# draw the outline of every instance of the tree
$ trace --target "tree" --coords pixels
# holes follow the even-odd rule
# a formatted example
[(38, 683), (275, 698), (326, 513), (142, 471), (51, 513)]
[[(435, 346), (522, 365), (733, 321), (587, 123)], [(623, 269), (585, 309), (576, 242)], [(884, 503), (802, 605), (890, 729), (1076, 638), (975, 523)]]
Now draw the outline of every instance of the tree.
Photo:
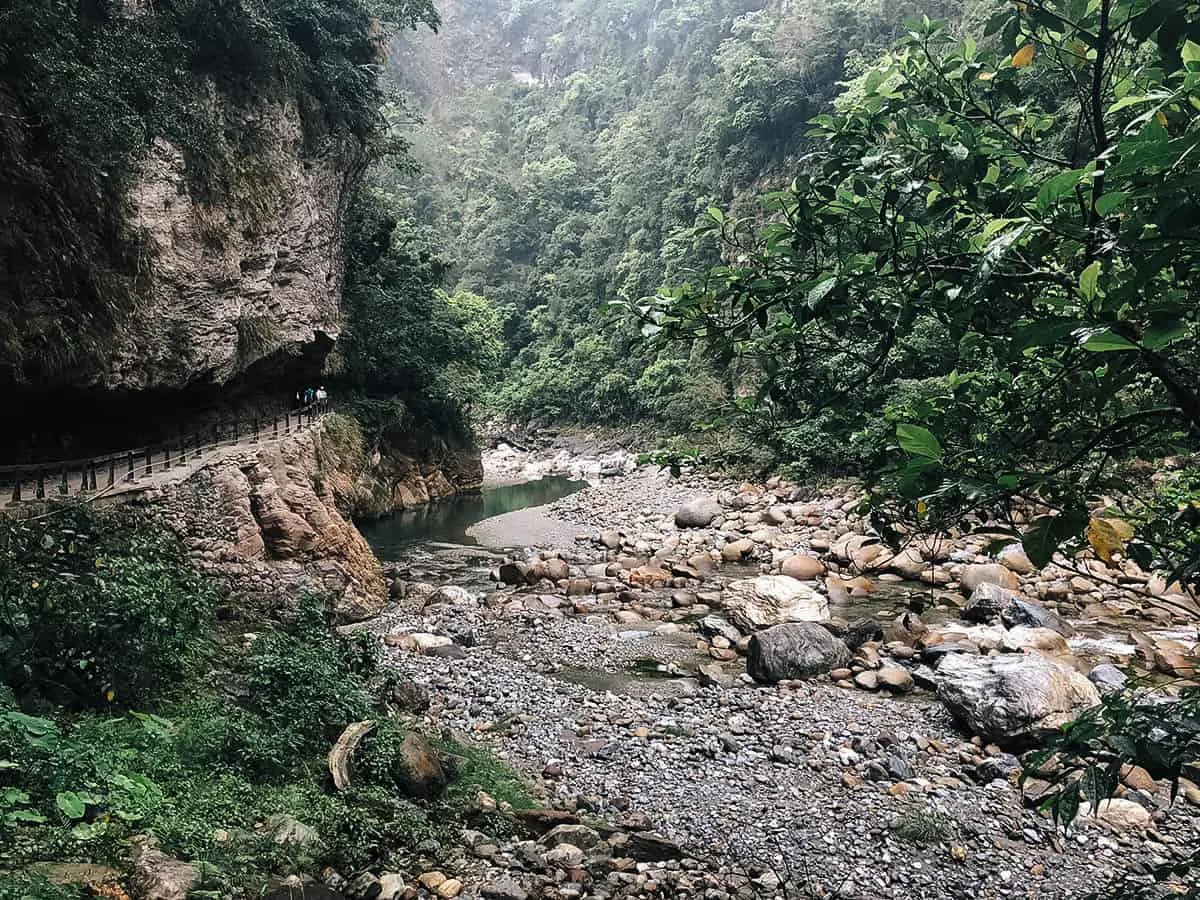
[[(896, 47), (850, 82), (828, 113), (813, 121), (818, 143), (789, 189), (765, 195), (766, 220), (733, 218), (714, 208), (709, 226), (724, 239), (727, 261), (694, 284), (666, 290), (638, 307), (652, 333), (703, 340), (721, 358), (750, 357), (759, 369), (759, 404), (795, 421), (855, 403), (861, 392), (903, 376), (923, 378), (926, 391), (885, 411), (897, 424), (894, 442), (873, 462), (875, 522), (886, 536), (898, 525), (943, 528), (997, 518), (1016, 524), (1030, 507), (1045, 512), (1023, 530), (1026, 550), (1043, 565), (1056, 549), (1091, 543), (1104, 556), (1123, 549), (1144, 563), (1169, 562), (1178, 577), (1200, 570), (1200, 547), (1179, 542), (1157, 511), (1124, 497), (1125, 515), (1145, 524), (1132, 539), (1125, 521), (1088, 518), (1100, 495), (1122, 490), (1120, 463), (1191, 448), (1200, 429), (1199, 284), (1191, 276), (1200, 254), (1200, 3), (1173, 0), (1029, 0), (995, 12), (983, 41), (954, 38), (943, 21), (915, 20)], [(942, 358), (912, 365), (913, 338), (933, 325), (944, 335)], [(1196, 513), (1173, 506), (1184, 529)]]

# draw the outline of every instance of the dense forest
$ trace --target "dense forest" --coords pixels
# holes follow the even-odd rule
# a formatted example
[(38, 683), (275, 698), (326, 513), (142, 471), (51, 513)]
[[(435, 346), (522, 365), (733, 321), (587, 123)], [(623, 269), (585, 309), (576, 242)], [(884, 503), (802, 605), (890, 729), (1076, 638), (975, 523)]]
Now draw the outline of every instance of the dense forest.
[(612, 310), (614, 303), (637, 301), (718, 261), (719, 249), (712, 237), (692, 231), (710, 206), (750, 209), (759, 190), (788, 183), (809, 142), (810, 121), (833, 97), (846, 73), (852, 74), (901, 33), (906, 14), (964, 14), (953, 3), (926, 10), (917, 4), (736, 2), (556, 4), (547, 3), (451, 5), (439, 36), (408, 36), (395, 54), (392, 73), (422, 120), (411, 136), (418, 173), (396, 177), (414, 220), (429, 225), (448, 257), (452, 290), (485, 296), (500, 314), (504, 348), (502, 386), (486, 400), (504, 418), (545, 421), (658, 422), (666, 432), (685, 432), (734, 414), (739, 373), (680, 348), (652, 349), (640, 343), (637, 322)]

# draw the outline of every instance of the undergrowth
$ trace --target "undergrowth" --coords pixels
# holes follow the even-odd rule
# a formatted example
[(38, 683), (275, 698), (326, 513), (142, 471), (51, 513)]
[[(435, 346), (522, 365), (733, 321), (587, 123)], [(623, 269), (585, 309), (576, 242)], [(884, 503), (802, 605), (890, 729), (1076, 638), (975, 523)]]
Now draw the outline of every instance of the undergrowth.
[[(460, 775), (444, 799), (420, 805), (405, 798), (398, 749), (407, 725), (388, 708), (397, 676), (379, 665), (377, 641), (333, 630), (323, 598), (304, 595), (296, 620), (249, 635), (223, 639), (213, 631), (211, 597), (167, 537), (152, 538), (135, 524), (73, 508), (40, 520), (3, 525), (2, 631), (10, 642), (25, 639), (21, 664), (9, 662), (0, 691), (0, 899), (56, 900), (80, 894), (18, 874), (37, 861), (86, 862), (126, 868), (133, 836), (152, 837), (166, 853), (197, 863), (201, 876), (197, 896), (252, 896), (274, 877), (333, 866), (343, 871), (401, 867), (414, 846), (426, 838), (447, 836), (459, 805), (484, 790), (519, 807), (531, 803), (519, 780), (482, 751), (446, 744)], [(356, 754), (351, 787), (338, 793), (331, 784), (325, 755), (348, 723), (373, 718), (379, 725)], [(62, 628), (53, 647), (99, 674), (80, 691), (47, 649), (35, 604)], [(96, 690), (129, 668), (133, 685), (119, 700)], [(280, 830), (298, 821), (312, 839), (279, 841)], [(119, 652), (120, 641), (136, 634), (140, 657)], [(154, 578), (111, 576), (112, 569), (155, 572)], [(140, 658), (156, 673), (154, 678), (135, 678)], [(147, 615), (154, 597), (164, 600), (156, 615)], [(68, 612), (78, 620), (70, 629), (62, 624)], [(88, 657), (73, 641), (88, 640)]]

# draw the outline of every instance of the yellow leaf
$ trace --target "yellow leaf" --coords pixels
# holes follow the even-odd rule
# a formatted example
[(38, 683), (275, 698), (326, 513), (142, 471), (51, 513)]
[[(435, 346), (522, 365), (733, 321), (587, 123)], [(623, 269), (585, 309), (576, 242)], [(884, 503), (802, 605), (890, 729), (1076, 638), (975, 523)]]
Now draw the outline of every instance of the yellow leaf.
[(1167, 124), (1167, 118), (1162, 110), (1158, 110), (1156, 113), (1156, 118), (1159, 124), (1165, 127)]
[(917, 504), (916, 509), (918, 516), (923, 518), (926, 514), (928, 508), (926, 502), (923, 500), (919, 500)]
[(1087, 536), (1089, 543), (1100, 558), (1106, 562), (1111, 562), (1113, 554), (1119, 552), (1124, 552), (1126, 542), (1133, 537), (1134, 529), (1125, 521), (1117, 518), (1109, 517), (1092, 517), (1089, 522)]
[(112, 702), (115, 698), (115, 693), (111, 688), (105, 693), (105, 697), (108, 702)]
[(38, 581), (34, 580), (31, 585), (33, 589), (37, 589), (40, 586)]
[(992, 80), (995, 76), (995, 72), (986, 72), (980, 72), (977, 79), (984, 81), (988, 81)]
[(1014, 53), (1011, 60), (1013, 67), (1018, 68), (1029, 66), (1034, 58), (1035, 52), (1035, 48), (1033, 44), (1027, 44)]

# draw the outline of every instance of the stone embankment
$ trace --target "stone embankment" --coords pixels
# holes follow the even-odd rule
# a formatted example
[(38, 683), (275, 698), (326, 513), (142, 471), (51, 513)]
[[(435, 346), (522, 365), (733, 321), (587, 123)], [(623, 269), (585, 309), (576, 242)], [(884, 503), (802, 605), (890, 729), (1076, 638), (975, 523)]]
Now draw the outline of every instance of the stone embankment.
[(525, 775), (546, 811), (517, 820), (516, 833), (491, 827), (432, 848), (396, 881), (397, 896), (481, 896), (496, 900), (636, 896), (743, 898), (1077, 897), (1119, 878), (1144, 879), (1152, 866), (1188, 856), (1200, 833), (1200, 788), (1186, 779), (1173, 802), (1167, 785), (1139, 769), (1124, 770), (1117, 798), (1064, 832), (1036, 807), (1046, 783), (1019, 784), (1017, 754), (1134, 673), (1191, 677), (1196, 645), (1192, 601), (1184, 592), (1124, 560), (1111, 565), (1085, 555), (1037, 570), (1015, 545), (991, 555), (982, 536), (944, 536), (892, 552), (867, 534), (853, 488), (813, 492), (780, 482), (744, 486), (699, 478), (677, 482), (644, 468), (597, 484), (549, 508), (579, 534), (572, 546), (529, 548), (493, 565), (490, 591), (410, 579), (401, 565), (390, 574), (393, 603), (371, 626), (418, 700), (409, 713), (421, 729), (455, 731), (493, 750)]

